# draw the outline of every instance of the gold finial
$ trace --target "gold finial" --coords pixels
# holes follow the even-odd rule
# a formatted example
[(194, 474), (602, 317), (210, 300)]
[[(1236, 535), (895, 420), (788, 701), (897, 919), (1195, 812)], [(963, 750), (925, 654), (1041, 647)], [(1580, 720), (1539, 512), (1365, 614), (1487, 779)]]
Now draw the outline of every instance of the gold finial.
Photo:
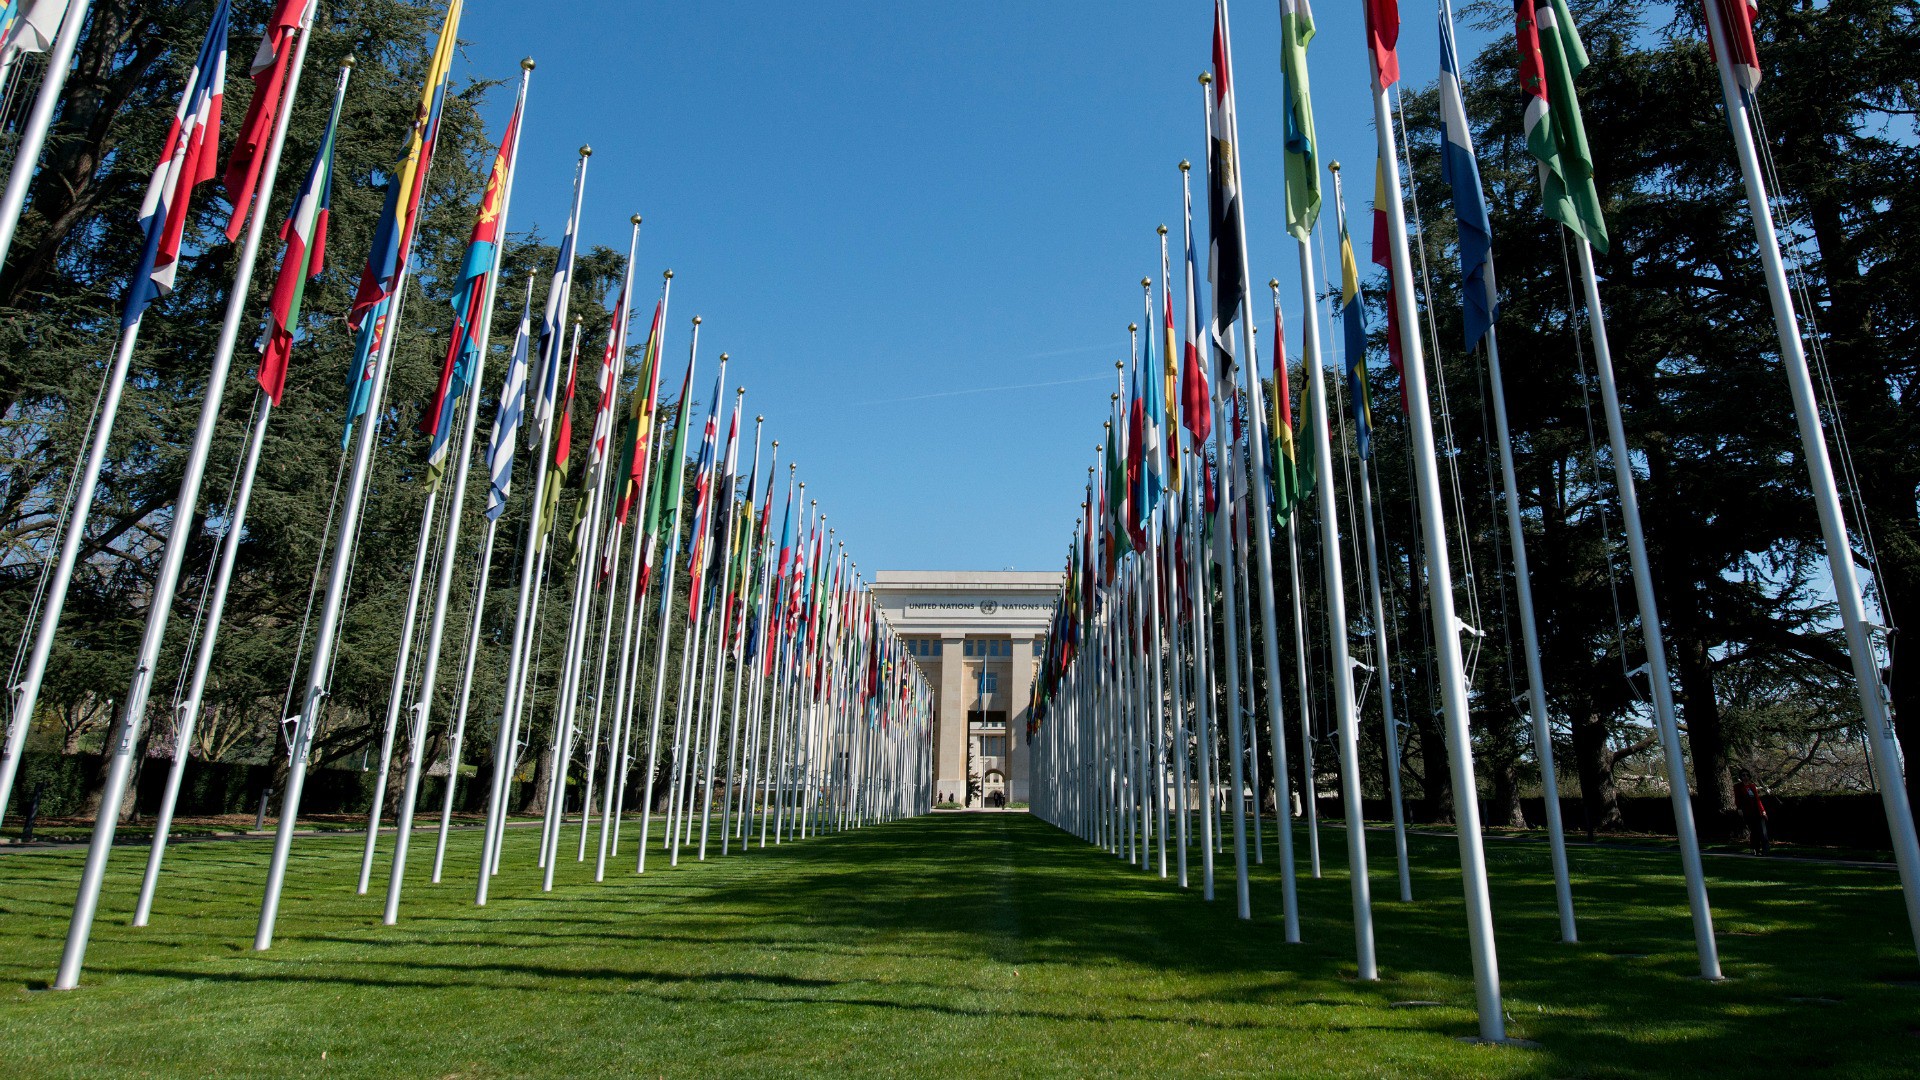
[(1179, 168), (1183, 173), (1189, 171), (1191, 167), (1190, 162), (1186, 160), (1182, 160), (1179, 164)]
[(664, 279), (670, 280), (674, 277), (674, 272), (671, 268), (664, 271)]
[(1167, 235), (1168, 229), (1166, 225), (1162, 224), (1157, 227), (1157, 233), (1162, 236)]
[(1268, 283), (1271, 289), (1277, 291), (1279, 287), (1279, 283), (1277, 278), (1272, 278)]
[(576, 327), (580, 326), (583, 322), (583, 316), (575, 315), (575, 321)]
[(642, 215), (636, 214), (630, 217), (631, 224), (638, 226), (642, 224)]
[(530, 57), (526, 57), (519, 62), (523, 70), (530, 71), (535, 69), (535, 61)]
[(789, 467), (790, 473), (797, 469), (797, 463), (790, 462)]
[(746, 391), (744, 387), (736, 387), (736, 396), (743, 396)]
[(348, 55), (342, 62), (342, 66), (349, 69), (354, 68), (356, 61), (356, 57), (352, 55)]
[[(756, 415), (755, 419), (756, 423), (764, 423), (764, 415)], [(772, 444), (777, 447), (779, 443), (776, 442)]]
[[(1137, 332), (1138, 328), (1137, 324), (1129, 322), (1128, 329), (1130, 333)], [(1122, 362), (1116, 362), (1116, 367), (1120, 367)]]
[(1144, 288), (1151, 288), (1151, 278), (1142, 276), (1141, 283)]
[[(778, 440), (773, 440), (771, 444), (773, 448), (777, 449), (780, 444)], [(756, 417), (757, 421), (758, 420), (763, 418)]]
[(583, 145), (580, 149), (579, 153), (582, 158), (590, 157), (593, 151), (590, 145)]
[(729, 361), (729, 354), (723, 352), (719, 358), (722, 363)]
[(692, 318), (692, 323), (697, 326), (701, 324), (702, 320), (700, 316), (697, 315)]
[(1329, 163), (1329, 170), (1337, 174), (1340, 170), (1340, 163), (1336, 160)]
[(1199, 82), (1203, 85), (1210, 85), (1212, 81), (1211, 73), (1203, 72), (1199, 76)]

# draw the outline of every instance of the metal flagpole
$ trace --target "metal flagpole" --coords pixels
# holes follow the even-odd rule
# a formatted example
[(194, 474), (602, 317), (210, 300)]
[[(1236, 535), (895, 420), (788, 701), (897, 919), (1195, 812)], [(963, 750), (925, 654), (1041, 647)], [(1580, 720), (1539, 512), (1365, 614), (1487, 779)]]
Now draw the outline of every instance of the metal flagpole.
[[(1418, 498), (1426, 539), (1428, 590), (1446, 727), (1457, 834), (1481, 1039), (1492, 1042), (1505, 1040), (1505, 1025), (1477, 797), (1465, 676), (1459, 641), (1461, 624), (1455, 613), (1451, 571), (1405, 220), (1395, 130), (1377, 55), (1370, 49), (1370, 82), (1379, 158), (1385, 168), (1388, 231), (1392, 250), (1393, 299), (1399, 317), (1404, 359), (1403, 372)], [(1626, 468), (1623, 446), (1616, 445), (1616, 464)], [(1598, 300), (1592, 306), (1598, 335)]]
[[(396, 920), (423, 761), (427, 750), (427, 734), (444, 636), (446, 613), (457, 562), (458, 545), (479, 411), (480, 395), (505, 243), (496, 243), (482, 299), (482, 312), (476, 334), (473, 370), (465, 390), (468, 399), (453, 487), (448, 501), (435, 594), (417, 700), (412, 707), (408, 769), (396, 823), (396, 843), (383, 922), (391, 926)], [(517, 163), (520, 129), (516, 123), (498, 214), (497, 234), (504, 239)], [(458, 738), (448, 748), (445, 806), (449, 809), (458, 778)], [(525, 58), (513, 116), (521, 115), (534, 62)], [(366, 855), (370, 859), (373, 848), (373, 832), (370, 828)], [(366, 892), (367, 868), (363, 865), (360, 893)], [(487, 546), (490, 550), (494, 532), (490, 524)], [(376, 784), (384, 784), (387, 772), (384, 768)], [(436, 851), (436, 882), (440, 859)], [(431, 495), (426, 521), (431, 517)]]
[(1627, 536), (1635, 593), (1641, 620), (1655, 722), (1663, 750), (1702, 979), (1715, 980), (1722, 978), (1693, 815), (1685, 760), (1680, 746), (1662, 632), (1615, 382), (1591, 250), (1584, 238), (1575, 237), (1574, 247), (1579, 260), (1614, 470)]
[[(736, 759), (740, 753), (741, 726), (740, 713), (744, 685), (751, 680), (745, 649), (749, 620), (745, 600), (755, 595), (747, 590), (745, 575), (756, 573), (755, 558), (758, 548), (758, 537), (749, 535), (746, 539), (747, 556), (742, 567), (742, 602), (738, 616), (735, 650), (737, 669), (729, 719), (730, 730), (726, 784), (727, 792), (722, 814), (722, 855), (728, 855), (733, 834), (733, 808), (737, 794)], [(763, 415), (756, 415), (755, 449), (751, 476), (758, 478)], [(777, 441), (774, 445), (775, 461), (770, 462), (768, 478), (769, 494), (772, 478), (777, 468)], [(749, 485), (748, 510), (752, 511), (756, 485)], [(756, 529), (763, 524), (755, 521)]]
[[(287, 104), (276, 120), (256, 199), (252, 207), (190, 451), (183, 474), (158, 573), (153, 583), (149, 611), (130, 686), (122, 702), (120, 715), (107, 744), (110, 749), (108, 771), (54, 988), (71, 989), (77, 987), (120, 812), (134, 764), (134, 752), (145, 724), (147, 704), (187, 548), (195, 531), (195, 511), (242, 318), (248, 305), (251, 280), (305, 53), (313, 14), (311, 0), (303, 18), (284, 98)], [(84, 530), (91, 490), (76, 505), (70, 538)], [(46, 627), (57, 622), (60, 604), (47, 607)], [(98, 426), (103, 450), (111, 418), (103, 418)], [(139, 326), (125, 334), (129, 347)], [(190, 193), (181, 189), (175, 197), (186, 199)], [(70, 573), (72, 561), (62, 558)]]
[[(1316, 480), (1321, 505), (1320, 534), (1340, 760), (1358, 976), (1364, 982), (1378, 979), (1371, 914), (1371, 903), (1360, 789), (1355, 707), (1336, 499), (1333, 484), (1325, 382), (1321, 364), (1317, 313), (1305, 321), (1305, 378), (1315, 456)], [(1317, 301), (1317, 289), (1309, 245), (1303, 240), (1297, 244), (1304, 304), (1311, 313)]]
[(70, 0), (47, 58), (43, 81), (22, 131), (4, 194), (0, 194), (0, 267), (5, 265), (52, 120), (53, 114), (62, 96), (82, 27), (89, 11), (91, 0)]
[[(721, 714), (725, 699), (728, 659), (726, 618), (716, 619), (713, 635), (714, 680), (708, 706), (707, 740), (703, 763), (700, 834), (697, 857), (701, 861), (705, 860), (711, 817)], [(723, 534), (724, 540), (715, 553), (721, 560), (721, 575), (715, 604), (724, 605), (721, 612), (731, 614), (729, 598), (732, 576), (731, 552), (738, 526), (738, 503), (733, 496), (737, 463), (737, 442), (734, 436), (738, 429), (738, 421), (744, 398), (744, 386), (736, 389), (733, 430), (730, 434), (728, 459), (721, 467), (726, 471), (727, 505), (724, 509), (727, 521)], [(755, 476), (759, 451), (760, 422), (756, 420)]]
[[(681, 513), (684, 491), (680, 477), (677, 473), (672, 483), (676, 495), (663, 572), (656, 647), (654, 692), (651, 713), (641, 825), (635, 873), (644, 873), (651, 819), (655, 778), (658, 774), (657, 761), (658, 738), (664, 702), (667, 651), (671, 637), (672, 602), (675, 590), (675, 573), (680, 537)], [(677, 425), (686, 425), (690, 419), (688, 415), (701, 319), (696, 315), (692, 321), (688, 371), (676, 419)], [(684, 675), (687, 653), (692, 650), (693, 639), (690, 633), (683, 642), (682, 667)], [(670, 468), (684, 473), (685, 461), (664, 462), (662, 470)], [(717, 385), (724, 385), (725, 359), (723, 355)], [(685, 698), (684, 677), (680, 697)]]
[[(534, 402), (534, 417), (541, 431), (534, 460), (535, 484), (524, 545), (513, 636), (510, 648), (499, 733), (495, 743), (495, 768), (491, 781), (486, 828), (476, 890), (476, 906), (485, 906), (504, 833), (506, 810), (519, 726), (519, 704), (525, 693), (528, 626), (535, 574), (545, 545), (540, 520), (549, 470), (546, 458), (552, 439), (551, 393), (556, 385), (568, 296), (548, 297), (548, 309), (552, 312), (551, 343), (542, 342), (542, 362), (537, 380), (530, 380), (529, 392)], [(568, 235), (577, 227), (591, 148), (582, 146), (576, 168)], [(556, 284), (563, 286), (571, 280), (571, 264), (563, 274), (556, 273)]]
[[(178, 722), (174, 757), (154, 825), (150, 851), (132, 924), (137, 927), (148, 923), (193, 736), (197, 723), (250, 501), (257, 468), (273, 406), (271, 398), (260, 395), (243, 458), (241, 478), (233, 498), (205, 618), (205, 631), (197, 644), (187, 698), (177, 707)], [(337, 117), (353, 64), (351, 56), (342, 65), (335, 90), (333, 113)], [(304, 22), (291, 64), (295, 72), (301, 70), (310, 20)], [(270, 190), (263, 188), (262, 205)]]
[(1195, 684), (1193, 692), (1199, 737), (1196, 749), (1200, 790), (1199, 801), (1203, 871), (1203, 899), (1214, 900), (1215, 859), (1217, 848), (1215, 836), (1213, 748), (1216, 738), (1213, 722), (1213, 690), (1209, 657), (1211, 617), (1209, 598), (1208, 554), (1202, 544), (1204, 462), (1197, 447), (1193, 455), (1195, 475), (1189, 486), (1189, 538), (1188, 575), (1193, 626), (1193, 667)]
[(1725, 11), (1716, 0), (1705, 5), (1731, 131), (1742, 174), (1775, 323), (1834, 588), (1856, 682), (1856, 690), (1872, 743), (1871, 757), (1895, 853), (1911, 935), (1920, 949), (1920, 844), (1903, 782), (1899, 747), (1894, 740), (1859, 580), (1851, 552), (1850, 534), (1839, 497), (1766, 190), (1749, 121), (1749, 91), (1737, 83), (1731, 69), (1732, 57)]

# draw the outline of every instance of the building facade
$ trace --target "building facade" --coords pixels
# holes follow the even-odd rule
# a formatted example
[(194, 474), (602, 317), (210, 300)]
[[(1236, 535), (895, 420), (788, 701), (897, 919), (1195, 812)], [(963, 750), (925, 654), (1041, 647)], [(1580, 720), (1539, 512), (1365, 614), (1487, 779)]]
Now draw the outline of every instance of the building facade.
[(1000, 805), (1029, 799), (1026, 733), (1036, 666), (1063, 577), (1061, 573), (880, 571), (870, 585), (875, 600), (935, 690), (934, 753), (936, 801), (970, 805)]

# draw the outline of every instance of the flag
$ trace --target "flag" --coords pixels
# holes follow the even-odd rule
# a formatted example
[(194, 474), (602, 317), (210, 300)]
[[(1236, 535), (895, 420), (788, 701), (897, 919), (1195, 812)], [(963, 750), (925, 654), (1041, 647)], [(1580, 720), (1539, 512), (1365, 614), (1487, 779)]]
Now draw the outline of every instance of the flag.
[(1282, 119), (1285, 166), (1286, 219), (1289, 233), (1303, 242), (1315, 223), (1321, 206), (1320, 167), (1308, 80), (1307, 48), (1316, 33), (1309, 0), (1281, 0), (1281, 66), (1283, 77)]
[(1398, 300), (1398, 285), (1393, 269), (1394, 250), (1391, 240), (1388, 213), (1389, 197), (1386, 179), (1387, 161), (1376, 158), (1376, 186), (1372, 211), (1373, 231), (1371, 246), (1371, 262), (1387, 270), (1387, 288), (1386, 301), (1388, 358), (1391, 367), (1399, 377), (1402, 412), (1408, 412), (1408, 400), (1404, 372), (1404, 360)]
[(1516, 33), (1520, 57), (1519, 76), (1527, 101), (1524, 120), (1528, 151), (1541, 165), (1543, 214), (1575, 232), (1601, 253), (1608, 250), (1608, 237), (1593, 174), (1593, 168), (1573, 79), (1590, 64), (1564, 0), (1516, 0)]
[(1276, 522), (1285, 523), (1304, 486), (1299, 473), (1299, 462), (1294, 441), (1291, 396), (1282, 317), (1276, 294), (1274, 311), (1273, 362), (1272, 383), (1274, 390), (1270, 406), (1269, 428), (1273, 445), (1274, 467), (1270, 470), (1273, 489), (1272, 509)]
[[(570, 213), (559, 249), (545, 304), (539, 335), (540, 347), (540, 365), (534, 381), (537, 385), (533, 414), (534, 430), (541, 430), (551, 421), (558, 384), (560, 362), (565, 344), (564, 322), (567, 314), (578, 225), (577, 217)], [(576, 197), (584, 178), (584, 156), (576, 167), (575, 184)]]
[(1193, 234), (1193, 219), (1190, 188), (1185, 194), (1185, 335), (1181, 389), (1181, 406), (1184, 424), (1190, 434), (1196, 454), (1210, 435), (1212, 422), (1210, 392), (1205, 367), (1200, 361), (1198, 325), (1197, 266)]
[(520, 109), (518, 105), (510, 118), (480, 202), (462, 268), (453, 290), (454, 323), (450, 332), (448, 350), (434, 395), (423, 415), (419, 430), (431, 437), (428, 456), (430, 484), (437, 484), (444, 470), (452, 430), (454, 405), (469, 390), (479, 357), (487, 290), (497, 251), (501, 213), (510, 184)]
[(624, 525), (644, 479), (653, 416), (656, 408), (659, 374), (659, 358), (665, 302), (664, 297), (657, 303), (648, 338), (644, 346), (637, 392), (631, 397), (626, 439), (621, 461), (615, 472), (622, 486), (617, 502), (616, 520)]
[(627, 300), (624, 294), (616, 303), (602, 360), (598, 382), (599, 395), (591, 434), (588, 465), (590, 470), (600, 468), (605, 459), (607, 447), (612, 433), (613, 409), (617, 397), (620, 374), (623, 367), (624, 339)]
[(1209, 278), (1214, 311), (1210, 329), (1220, 378), (1230, 381), (1236, 364), (1231, 326), (1238, 319), (1246, 278), (1241, 220), (1237, 136), (1225, 0), (1216, 0), (1209, 123), (1209, 209), (1210, 251)]
[(238, 238), (244, 226), (276, 123), (295, 37), (299, 34), (309, 0), (275, 0), (249, 73), (254, 83), (254, 93), (232, 149), (222, 182), (234, 209), (225, 233), (230, 241)]
[(1163, 304), (1163, 340), (1164, 394), (1161, 400), (1162, 408), (1163, 454), (1167, 489), (1177, 492), (1180, 486), (1179, 433), (1181, 419), (1177, 412), (1180, 402), (1179, 392), (1180, 352), (1175, 333), (1171, 291), (1169, 254), (1163, 228), (1161, 243), (1162, 264), (1161, 289)]
[[(693, 363), (691, 355), (676, 409), (674, 437), (670, 447), (659, 457), (656, 480), (650, 485), (649, 497), (643, 527), (647, 539), (638, 591), (644, 594), (650, 582), (667, 514), (678, 515), (684, 485), (686, 444), (691, 401), (690, 392)], [(661, 603), (667, 602), (664, 589)]]
[(1463, 279), (1463, 317), (1466, 349), (1471, 353), (1498, 318), (1499, 307), (1491, 250), (1491, 227), (1478, 172), (1471, 132), (1466, 119), (1451, 21), (1443, 10), (1439, 20), (1440, 65), (1439, 90), (1442, 133), (1440, 165), (1442, 179), (1450, 188), (1458, 230), (1458, 249)]
[(308, 281), (322, 273), (329, 216), (333, 153), (344, 93), (336, 95), (324, 137), (303, 185), (279, 234), (286, 246), (270, 300), (270, 323), (257, 377), (260, 386), (276, 408), (281, 402), (294, 334), (298, 326), (304, 293)]
[[(768, 624), (770, 633), (783, 624), (782, 609), (786, 595), (786, 584), (793, 573), (794, 545), (794, 491), (790, 480), (789, 491), (784, 514), (777, 563), (768, 599)], [(773, 674), (775, 650), (769, 646), (764, 659), (764, 670), (767, 675)]]
[(123, 331), (137, 323), (150, 303), (171, 293), (193, 188), (216, 176), (231, 0), (219, 0), (213, 11), (206, 38), (189, 75), (139, 212), (139, 222), (145, 237), (142, 253), (128, 288), (123, 315)]
[(723, 391), (722, 373), (716, 376), (695, 471), (695, 487), (692, 525), (688, 538), (689, 549), (688, 570), (692, 584), (689, 599), (689, 622), (697, 620), (700, 607), (699, 599), (703, 589), (708, 551), (707, 535), (710, 530), (713, 476), (718, 454), (718, 415), (719, 401)]
[(4, 79), (22, 55), (44, 53), (50, 49), (67, 12), (70, 0), (18, 0), (7, 4), (4, 22), (0, 22), (0, 81)]
[[(1367, 386), (1366, 351), (1366, 333), (1363, 301), (1360, 290), (1357, 263), (1343, 214), (1340, 223), (1339, 249), (1341, 268), (1341, 287), (1339, 303), (1343, 319), (1345, 363), (1349, 391), (1355, 417), (1355, 436), (1359, 456), (1363, 459), (1369, 458), (1372, 421)], [(1376, 244), (1375, 261), (1379, 260), (1380, 248)]]
[(543, 504), (540, 509), (538, 535), (544, 539), (557, 524), (560, 499), (569, 474), (572, 436), (571, 416), (577, 383), (577, 354), (579, 334), (574, 334), (574, 351), (570, 358), (568, 377), (564, 398), (559, 407), (559, 419), (554, 438), (552, 463), (545, 486)]
[(1364, 0), (1365, 29), (1379, 87), (1384, 89), (1398, 80), (1400, 74), (1396, 48), (1400, 24), (1397, 0)]
[(423, 88), (406, 147), (388, 181), (386, 197), (349, 316), (349, 324), (358, 328), (382, 301), (389, 300), (397, 284), (398, 276), (408, 257), (426, 179), (436, 145), (448, 77), (456, 45), (462, 0), (450, 0), (435, 48), (430, 57)]
[(1103, 505), (1107, 560), (1106, 580), (1111, 580), (1116, 560), (1129, 549), (1129, 533), (1125, 510), (1127, 499), (1126, 456), (1124, 430), (1116, 430), (1117, 424), (1107, 426), (1106, 457), (1106, 497)]
[[(1722, 25), (1730, 46), (1730, 64), (1736, 83), (1749, 94), (1755, 92), (1763, 79), (1753, 27), (1757, 12), (1757, 0), (1705, 0), (1706, 3), (1717, 5), (1722, 17)], [(1709, 32), (1709, 43), (1712, 48), (1712, 38)]]
[(1164, 365), (1156, 366), (1153, 357), (1153, 335), (1151, 329), (1152, 303), (1150, 292), (1146, 299), (1147, 331), (1144, 337), (1144, 352), (1138, 380), (1141, 390), (1141, 420), (1137, 429), (1138, 454), (1142, 463), (1135, 489), (1133, 510), (1141, 546), (1145, 547), (1145, 529), (1153, 512), (1159, 506), (1162, 491), (1166, 486), (1166, 456), (1162, 426), (1166, 410), (1162, 389)]
[(523, 304), (522, 315), (514, 340), (510, 362), (500, 395), (497, 414), (487, 453), (490, 482), (486, 512), (489, 520), (497, 520), (504, 511), (509, 493), (517, 433), (522, 417), (528, 372), (531, 328), (531, 280), (529, 280), (526, 300)]
[(1127, 497), (1122, 509), (1122, 522), (1134, 550), (1144, 550), (1146, 544), (1143, 526), (1146, 511), (1144, 501), (1148, 460), (1146, 447), (1147, 407), (1141, 388), (1142, 374), (1145, 365), (1136, 360), (1126, 408), (1126, 433)]

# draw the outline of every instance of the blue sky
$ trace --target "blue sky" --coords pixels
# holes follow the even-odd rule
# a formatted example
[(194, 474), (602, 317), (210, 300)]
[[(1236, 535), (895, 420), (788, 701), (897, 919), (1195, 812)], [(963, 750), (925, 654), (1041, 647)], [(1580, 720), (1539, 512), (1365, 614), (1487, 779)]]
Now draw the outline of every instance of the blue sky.
[[(646, 217), (638, 263), (649, 292), (665, 267), (675, 271), (668, 355), (683, 364), (689, 318), (702, 315), (702, 370), (725, 350), (748, 399), (869, 577), (872, 569), (1058, 569), (1108, 404), (1114, 362), (1128, 354), (1127, 324), (1140, 318), (1139, 278), (1158, 273), (1157, 224), (1180, 230), (1179, 160), (1201, 161), (1204, 127), (1198, 76), (1210, 57), (1210, 0), (954, 4), (739, 2), (684, 4), (580, 2), (534, 8), (504, 0), (469, 0), (460, 36), (470, 43), (455, 74), (511, 80), (522, 55), (537, 59), (510, 226), (556, 236), (564, 222), (576, 148), (592, 143), (583, 239), (623, 250), (631, 213)], [(1242, 2), (1232, 12), (1250, 251), (1255, 282), (1280, 277), (1290, 327), (1300, 318), (1295, 252), (1281, 222), (1277, 4)], [(1370, 199), (1373, 138), (1360, 4), (1321, 2), (1311, 59), (1317, 125), (1326, 154), (1353, 164), (1355, 213)], [(1406, 6), (1402, 67), (1412, 85), (1429, 83), (1438, 69), (1432, 8)], [(511, 105), (511, 85), (495, 92), (486, 113), (497, 131)], [(1488, 39), (1463, 25), (1459, 48), (1470, 58)], [(1204, 185), (1196, 172), (1196, 214), (1205, 219)]]

